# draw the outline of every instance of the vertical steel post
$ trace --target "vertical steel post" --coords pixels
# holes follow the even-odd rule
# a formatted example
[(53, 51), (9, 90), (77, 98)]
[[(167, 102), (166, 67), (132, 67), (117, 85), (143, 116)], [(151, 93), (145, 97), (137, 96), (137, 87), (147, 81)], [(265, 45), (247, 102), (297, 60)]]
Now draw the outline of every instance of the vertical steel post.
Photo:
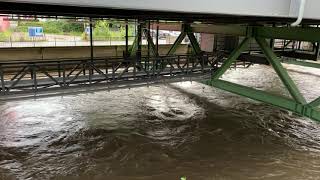
[(150, 58), (150, 44), (151, 46), (150, 42), (151, 44), (150, 40), (153, 40), (152, 36), (150, 34), (150, 30), (151, 24), (150, 26), (150, 21), (148, 21), (148, 25), (147, 34), (148, 38), (147, 36), (148, 42), (148, 49), (147, 56), (149, 60)]
[(126, 45), (126, 49), (125, 56), (127, 59), (129, 52), (129, 36), (128, 38), (129, 34), (129, 31), (128, 20), (126, 20), (126, 27), (125, 25), (126, 33), (125, 37)]
[[(142, 25), (140, 21), (139, 21), (137, 33), (138, 37), (137, 42), (137, 58), (136, 56), (137, 61), (134, 62), (136, 63), (141, 61), (142, 53)], [(136, 64), (133, 65), (136, 66)]]
[(105, 74), (108, 75), (108, 63), (109, 65), (108, 60), (105, 60), (105, 64), (106, 66), (105, 70)]
[(62, 63), (58, 62), (58, 77), (61, 77), (61, 64)]
[(116, 71), (115, 73), (115, 67), (114, 62), (110, 62), (112, 63), (112, 79), (114, 82), (116, 77), (115, 76)]
[(33, 65), (31, 69), (32, 69), (32, 77), (34, 85), (34, 91), (36, 92), (38, 89), (37, 74), (36, 75), (37, 71), (36, 73), (36, 67)]
[(316, 46), (315, 49), (316, 47), (315, 52), (315, 59), (313, 60), (318, 61), (319, 55), (320, 46), (320, 42), (316, 42)]
[(276, 55), (268, 45), (265, 39), (258, 37), (256, 37), (256, 40), (263, 52), (266, 56), (270, 63), (273, 67), (280, 78), (290, 93), (293, 98), (299, 103), (303, 104), (307, 104), (306, 100), (305, 99), (302, 95), (293, 81), (290, 77), (289, 75), (282, 65), (280, 61)]
[[(91, 62), (93, 65), (94, 54), (93, 39), (93, 22), (91, 16), (90, 18), (90, 52)], [(89, 76), (93, 74), (93, 70), (90, 65), (89, 68), (90, 66), (89, 71)]]
[(273, 51), (274, 48), (275, 39), (274, 41), (274, 39), (270, 39), (270, 47)]
[(158, 56), (159, 54), (159, 21), (157, 21), (156, 35), (156, 50)]
[(301, 50), (301, 43), (303, 42), (299, 41), (298, 44), (298, 50)]
[[(275, 39), (270, 39), (270, 47), (273, 51), (274, 47)], [(276, 27), (275, 23), (273, 23), (272, 27)]]
[(62, 74), (63, 78), (63, 87), (66, 87), (66, 72), (65, 65), (63, 62), (62, 66), (63, 76)]
[(0, 65), (0, 70), (1, 84), (2, 93), (5, 93), (6, 89), (5, 88), (4, 73), (3, 69)]

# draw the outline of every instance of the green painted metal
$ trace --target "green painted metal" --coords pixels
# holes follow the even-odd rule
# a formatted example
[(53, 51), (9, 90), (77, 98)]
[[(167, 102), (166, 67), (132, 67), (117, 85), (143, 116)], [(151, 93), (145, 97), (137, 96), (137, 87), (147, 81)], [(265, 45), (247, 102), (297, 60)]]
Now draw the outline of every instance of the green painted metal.
[(292, 64), (306, 67), (319, 68), (320, 70), (320, 64), (318, 63), (314, 63), (298, 60), (283, 60), (282, 62), (286, 64)]
[(189, 39), (192, 46), (193, 50), (197, 55), (201, 53), (201, 48), (194, 34), (190, 25), (188, 24), (184, 24), (183, 27), (184, 31), (187, 32), (187, 35)]
[(134, 40), (132, 45), (130, 46), (129, 53), (131, 57), (136, 55), (137, 48), (138, 42), (138, 37), (136, 36)]
[(271, 94), (264, 91), (258, 90), (229, 82), (221, 80), (212, 80), (207, 82), (207, 84), (220, 89), (236, 94), (253, 99), (259, 101), (267, 103), (290, 111), (302, 116), (304, 116), (314, 120), (320, 122), (320, 111), (316, 109), (311, 106), (298, 103), (294, 100), (284, 97)]
[(293, 98), (298, 102), (302, 104), (307, 104), (307, 102), (289, 75), (285, 69), (282, 65), (280, 60), (268, 45), (267, 41), (265, 39), (257, 37), (256, 40), (263, 52), (266, 56), (268, 60), (273, 67), (283, 83), (286, 87)]
[(147, 38), (147, 40), (151, 48), (151, 50), (154, 56), (158, 56), (157, 48), (156, 47), (153, 41), (153, 39), (150, 34), (150, 31), (148, 29), (144, 29), (143, 31), (145, 35)]
[(168, 55), (173, 55), (176, 51), (178, 47), (186, 36), (187, 36), (187, 33), (185, 32), (181, 32), (181, 33), (176, 40), (172, 46), (167, 54)]
[(238, 60), (237, 59), (240, 55), (247, 47), (251, 39), (252, 38), (245, 38), (238, 47), (238, 48), (233, 51), (230, 56), (218, 70), (213, 74), (212, 79), (218, 79), (227, 71), (234, 61)]
[(130, 46), (129, 53), (130, 56), (133, 57), (137, 55), (137, 52), (141, 53), (142, 37), (142, 26), (140, 23), (137, 28), (138, 29), (133, 44)]
[(195, 53), (196, 55), (197, 53), (197, 55), (201, 53), (201, 48), (195, 36), (194, 37), (194, 33), (190, 32), (188, 32), (187, 35), (191, 43), (193, 49)]
[[(287, 28), (265, 27), (247, 27), (246, 32), (241, 27), (237, 30), (233, 30), (238, 35), (246, 37), (238, 47), (232, 52), (230, 56), (212, 77), (213, 78), (205, 83), (207, 84), (226, 91), (246, 97), (263, 102), (288, 110), (297, 114), (320, 122), (320, 109), (316, 107), (320, 106), (320, 98), (319, 98), (308, 104), (294, 82), (290, 77), (287, 71), (282, 65), (280, 60), (273, 51), (266, 40), (266, 38), (273, 39), (283, 39), (316, 42), (320, 40), (320, 28)], [(293, 99), (275, 95), (267, 92), (225, 81), (219, 79), (229, 68), (232, 64), (246, 48), (252, 38), (255, 38), (268, 60), (291, 95)], [(313, 63), (307, 63), (303, 62), (303, 64), (309, 67), (319, 67), (320, 65)], [(226, 27), (229, 31), (227, 32), (232, 32), (231, 27)], [(292, 63), (302, 64), (302, 62), (296, 61)], [(214, 30), (217, 34), (219, 30)], [(225, 34), (222, 31), (221, 34)]]
[(253, 27), (253, 32), (254, 32), (253, 36), (256, 37), (266, 38), (277, 39), (296, 40), (299, 41), (318, 42), (320, 41), (320, 28), (312, 27), (307, 27), (301, 28), (303, 27)]
[(315, 100), (308, 104), (308, 105), (312, 107), (316, 107), (320, 106), (320, 96), (319, 98)]

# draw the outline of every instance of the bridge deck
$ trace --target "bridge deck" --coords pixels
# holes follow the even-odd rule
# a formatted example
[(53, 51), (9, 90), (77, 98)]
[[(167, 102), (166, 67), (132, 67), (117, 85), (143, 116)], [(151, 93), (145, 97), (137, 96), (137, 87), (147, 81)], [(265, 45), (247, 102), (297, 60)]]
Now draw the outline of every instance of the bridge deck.
[[(194, 1), (174, 0), (176, 1), (164, 0), (160, 1), (156, 0), (138, 0), (134, 1), (122, 0), (93, 0), (89, 1), (85, 0), (57, 0), (53, 1), (41, 0), (5, 0), (0, 3), (0, 12), (5, 13), (23, 13), (36, 14), (59, 15), (69, 15), (126, 18), (156, 19), (195, 20), (221, 22), (234, 22), (238, 21), (249, 22), (254, 22), (258, 20), (265, 21), (275, 21), (292, 22), (297, 18), (300, 4), (300, 0), (226, 0), (222, 1), (218, 0), (202, 0)], [(304, 18), (307, 20), (320, 21), (320, 13), (317, 8), (320, 6), (320, 1), (316, 0), (307, 0)]]

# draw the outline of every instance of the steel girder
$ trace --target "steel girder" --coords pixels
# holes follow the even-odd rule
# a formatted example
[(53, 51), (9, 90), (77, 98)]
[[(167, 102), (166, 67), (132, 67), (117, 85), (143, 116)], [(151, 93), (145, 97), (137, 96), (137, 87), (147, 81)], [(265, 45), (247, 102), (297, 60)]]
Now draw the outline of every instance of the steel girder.
[(268, 45), (268, 44), (265, 39), (258, 37), (257, 36), (256, 40), (260, 47), (261, 47), (262, 51), (265, 55), (272, 66), (280, 78), (283, 83), (286, 87), (293, 98), (298, 102), (302, 104), (306, 104), (306, 101), (289, 75), (282, 65), (280, 61), (276, 55)]
[[(146, 24), (144, 23), (140, 25), (141, 31), (141, 32), (138, 31), (135, 38), (133, 43), (129, 50), (129, 53), (131, 57), (135, 56), (138, 49), (139, 43), (139, 39), (141, 40), (142, 33), (144, 34), (147, 39), (147, 41), (149, 44), (151, 48), (151, 50), (154, 56), (159, 56), (157, 48), (153, 41), (153, 39), (150, 33), (150, 30), (146, 28)], [(140, 41), (140, 47), (142, 44)], [(139, 37), (140, 35), (140, 38)]]
[(150, 33), (150, 30), (145, 28), (144, 27), (143, 31), (151, 48), (151, 50), (154, 56), (159, 56), (156, 46), (153, 41), (153, 39)]
[(320, 42), (320, 28), (314, 27), (276, 27), (254, 26), (250, 26), (228, 25), (201, 25), (195, 24), (190, 26), (193, 32), (201, 33), (218, 34), (222, 34), (240, 36), (255, 37), (259, 37), (269, 39), (277, 39), (294, 40), (301, 41), (316, 42)]
[(182, 31), (172, 46), (167, 54), (168, 55), (173, 55), (176, 51), (178, 47), (182, 42), (185, 37), (188, 36), (189, 39), (192, 47), (196, 55), (198, 55), (202, 52), (201, 49), (201, 48), (194, 34), (193, 30), (189, 24), (183, 24), (182, 27)]
[(207, 82), (207, 84), (220, 89), (249, 98), (255, 100), (273, 105), (277, 107), (279, 107), (295, 113), (302, 116), (307, 117), (313, 120), (320, 122), (320, 111), (316, 109), (318, 108), (312, 106), (311, 104), (307, 105), (300, 104), (293, 100), (288, 98), (275, 95), (268, 93), (264, 91), (258, 90), (252, 88), (221, 80), (212, 80)]
[(138, 44), (138, 37), (136, 36), (134, 40), (132, 45), (130, 46), (129, 51), (129, 55), (132, 57), (136, 55), (137, 48)]
[[(223, 90), (243, 96), (279, 107), (295, 113), (302, 116), (307, 117), (313, 120), (320, 122), (320, 110), (316, 107), (320, 106), (320, 98), (317, 99), (310, 103), (307, 103), (305, 99), (293, 81), (288, 74), (285, 68), (281, 64), (280, 60), (275, 54), (269, 46), (265, 38), (257, 36), (257, 34), (253, 33), (254, 36), (249, 36), (243, 40), (243, 42), (234, 50), (230, 56), (224, 63), (218, 71), (213, 75), (211, 80), (207, 81), (206, 84)], [(259, 90), (229, 82), (225, 81), (219, 79), (227, 70), (231, 65), (247, 47), (251, 39), (255, 39), (261, 48), (263, 52), (266, 56), (268, 60), (284, 84), (286, 88), (290, 93), (293, 99), (271, 94), (267, 92)]]
[(176, 51), (178, 47), (186, 36), (187, 36), (187, 33), (185, 32), (181, 32), (181, 33), (178, 37), (174, 43), (171, 47), (167, 54), (169, 57), (169, 55), (173, 55)]
[(320, 70), (320, 64), (316, 63), (302, 61), (294, 60), (283, 60), (282, 62), (286, 64), (292, 64), (302, 66), (315, 68), (319, 68)]

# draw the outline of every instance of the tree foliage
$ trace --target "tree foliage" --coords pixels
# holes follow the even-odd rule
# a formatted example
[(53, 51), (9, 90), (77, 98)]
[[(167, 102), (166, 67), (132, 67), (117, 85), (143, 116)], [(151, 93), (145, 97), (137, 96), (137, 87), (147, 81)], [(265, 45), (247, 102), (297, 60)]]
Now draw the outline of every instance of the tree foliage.
[(84, 30), (84, 25), (81, 23), (76, 22), (69, 20), (51, 20), (47, 21), (43, 21), (27, 22), (20, 22), (18, 27), (17, 28), (18, 31), (22, 32), (26, 32), (28, 31), (28, 27), (33, 27), (37, 26), (39, 27), (43, 27), (44, 31), (44, 33), (53, 34), (81, 34)]
[[(120, 24), (116, 22), (112, 22), (104, 20), (102, 22), (102, 20), (96, 22), (93, 32), (94, 39), (97, 40), (103, 40), (114, 37), (120, 38), (124, 38), (126, 34), (125, 26), (121, 25)], [(129, 36), (133, 36), (134, 34), (134, 27), (133, 25), (129, 25)]]

